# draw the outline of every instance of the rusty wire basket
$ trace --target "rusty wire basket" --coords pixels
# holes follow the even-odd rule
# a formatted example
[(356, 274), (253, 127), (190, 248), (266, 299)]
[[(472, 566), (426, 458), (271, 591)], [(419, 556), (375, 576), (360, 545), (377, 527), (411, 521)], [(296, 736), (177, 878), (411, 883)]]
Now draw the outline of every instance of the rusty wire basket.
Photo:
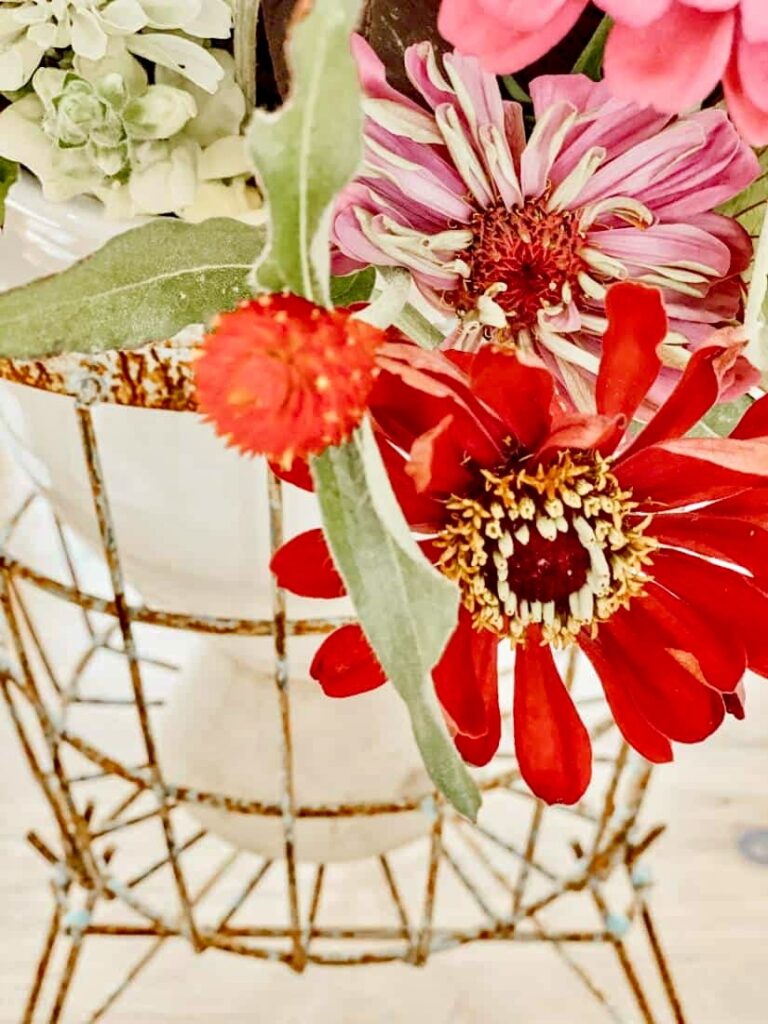
[[(663, 829), (643, 827), (639, 819), (651, 767), (628, 751), (594, 695), (580, 705), (595, 745), (595, 780), (584, 802), (572, 808), (544, 808), (522, 785), (512, 752), (503, 752), (479, 780), (486, 800), (477, 825), (459, 819), (438, 798), (360, 805), (299, 805), (295, 797), (288, 660), (295, 637), (328, 633), (339, 624), (337, 619), (290, 619), (283, 593), (276, 591), (271, 618), (233, 620), (151, 607), (129, 594), (93, 417), (94, 404), (111, 403), (190, 414), (194, 409), (187, 349), (153, 347), (138, 353), (0, 364), (0, 376), (19, 385), (69, 396), (81, 439), (108, 585), (100, 594), (81, 582), (81, 547), (42, 494), (33, 489), (5, 526), (2, 554), (2, 601), (10, 646), (0, 682), (24, 754), (51, 811), (50, 834), (30, 834), (29, 841), (52, 870), (53, 910), (22, 1021), (62, 1020), (85, 943), (132, 936), (140, 946), (135, 962), (115, 981), (89, 981), (87, 995), (98, 1002), (82, 1020), (100, 1021), (168, 941), (183, 940), (198, 954), (213, 949), (257, 960), (277, 961), (300, 973), (308, 964), (348, 966), (399, 961), (421, 967), (435, 954), (476, 942), (545, 943), (614, 1021), (685, 1021), (648, 905), (648, 874), (641, 857)], [(272, 804), (190, 789), (164, 777), (157, 751), (156, 724), (176, 671), (163, 640), (202, 635), (271, 638), (282, 736), (282, 798)], [(294, 840), (297, 823), (307, 819), (356, 818), (417, 813), (425, 816), (425, 838), (357, 865), (298, 863)], [(203, 806), (281, 822), (283, 857), (270, 859), (227, 846), (196, 824), (187, 811)], [(56, 541), (62, 556), (56, 566), (34, 567), (16, 549), (16, 539), (33, 516)], [(619, 968), (610, 996), (592, 977), (579, 949), (605, 950)], [(272, 551), (283, 542), (282, 485), (272, 476), (262, 500), (269, 502)], [(64, 667), (53, 641), (63, 616), (76, 657)], [(634, 923), (649, 942), (630, 939)], [(578, 665), (570, 659), (570, 683)]]

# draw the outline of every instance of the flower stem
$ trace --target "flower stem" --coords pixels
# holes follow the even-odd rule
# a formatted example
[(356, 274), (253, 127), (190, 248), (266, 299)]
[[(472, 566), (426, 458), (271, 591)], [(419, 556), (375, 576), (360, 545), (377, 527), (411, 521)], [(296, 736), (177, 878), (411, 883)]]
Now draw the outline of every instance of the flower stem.
[(234, 48), (236, 80), (243, 91), (249, 110), (256, 106), (257, 37), (258, 19), (261, 0), (234, 0), (233, 10), (234, 26)]

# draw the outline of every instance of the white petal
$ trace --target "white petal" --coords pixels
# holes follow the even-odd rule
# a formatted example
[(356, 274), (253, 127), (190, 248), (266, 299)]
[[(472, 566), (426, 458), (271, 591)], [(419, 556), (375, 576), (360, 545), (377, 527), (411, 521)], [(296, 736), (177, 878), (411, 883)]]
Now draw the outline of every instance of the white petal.
[(141, 0), (141, 4), (149, 25), (154, 28), (167, 29), (186, 28), (186, 23), (197, 16), (202, 8), (203, 0)]
[(196, 147), (180, 146), (172, 150), (167, 159), (156, 162), (145, 168), (139, 168), (133, 171), (129, 183), (130, 194), (137, 212), (152, 214), (168, 213), (193, 203), (197, 190), (196, 155)]
[(92, 60), (97, 60), (104, 56), (107, 50), (107, 36), (97, 16), (93, 11), (85, 10), (74, 10), (72, 17), (72, 47), (76, 54)]
[(202, 180), (213, 180), (227, 178), (233, 178), (251, 173), (244, 137), (240, 136), (230, 136), (219, 140), (205, 149), (201, 155), (199, 165), (199, 175)]
[(51, 160), (53, 149), (51, 142), (44, 133), (39, 122), (43, 112), (41, 103), (35, 95), (30, 95), (0, 111), (0, 156), (21, 163), (42, 180), (50, 176), (52, 172)]
[(230, 37), (232, 30), (232, 13), (229, 5), (223, 0), (203, 0), (198, 16), (188, 18), (183, 25), (184, 30), (190, 35), (207, 39), (226, 39)]
[(157, 33), (146, 33), (126, 40), (126, 45), (131, 52), (151, 62), (171, 68), (194, 82), (209, 93), (215, 93), (218, 84), (224, 78), (224, 71), (215, 58), (202, 47), (188, 40), (176, 36)]
[(144, 10), (138, 0), (114, 0), (99, 11), (99, 15), (108, 31), (120, 34), (132, 34), (147, 26), (148, 20)]
[(184, 126), (196, 113), (196, 104), (191, 95), (184, 91), (163, 85), (150, 86), (144, 95), (133, 100), (127, 105), (123, 113), (126, 130), (130, 137), (141, 140), (167, 139), (181, 131)]
[(32, 40), (26, 38), (21, 40), (10, 49), (0, 54), (0, 91), (15, 91), (23, 87), (29, 80), (41, 61), (44, 51)]

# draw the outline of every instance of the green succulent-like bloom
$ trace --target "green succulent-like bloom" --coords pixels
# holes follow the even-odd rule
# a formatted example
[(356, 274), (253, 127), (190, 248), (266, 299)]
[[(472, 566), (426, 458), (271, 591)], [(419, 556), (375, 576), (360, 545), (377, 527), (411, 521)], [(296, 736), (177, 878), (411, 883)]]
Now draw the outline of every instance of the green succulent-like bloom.
[(260, 197), (253, 185), (242, 132), (246, 111), (244, 95), (235, 80), (233, 56), (219, 49), (209, 51), (220, 72), (220, 84), (213, 95), (170, 68), (155, 67), (152, 84), (141, 63), (114, 40), (104, 57), (93, 61), (75, 55), (71, 68), (40, 68), (32, 78), (32, 89), (0, 112), (0, 156), (19, 162), (40, 180), (46, 199), (62, 202), (82, 194), (97, 196), (105, 205), (109, 216), (122, 220), (138, 215), (175, 213), (195, 221), (212, 215), (259, 217)]
[(130, 76), (113, 70), (90, 81), (75, 72), (56, 69), (39, 69), (33, 79), (34, 92), (43, 104), (42, 130), (58, 149), (53, 161), (70, 173), (79, 171), (78, 175), (126, 179), (134, 162), (135, 147), (142, 142), (168, 139), (177, 134), (197, 112), (195, 100), (189, 92), (163, 84), (148, 85), (145, 77), (134, 74)]

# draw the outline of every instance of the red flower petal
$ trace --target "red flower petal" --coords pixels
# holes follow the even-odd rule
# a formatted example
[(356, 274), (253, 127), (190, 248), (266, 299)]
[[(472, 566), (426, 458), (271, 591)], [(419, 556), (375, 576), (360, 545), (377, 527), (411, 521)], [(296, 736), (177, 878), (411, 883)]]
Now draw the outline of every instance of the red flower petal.
[(498, 413), (512, 435), (528, 448), (535, 448), (549, 433), (551, 420), (550, 409), (554, 394), (554, 380), (551, 373), (541, 364), (526, 363), (519, 355), (488, 346), (480, 350), (471, 365), (472, 393)]
[(468, 454), (481, 465), (495, 466), (502, 457), (502, 442), (505, 429), (500, 421), (495, 422), (495, 435), (489, 431), (488, 424), (477, 417), (467, 398), (452, 386), (440, 380), (428, 378), (432, 388), (429, 392), (419, 385), (418, 379), (427, 375), (419, 371), (388, 373), (386, 360), (380, 360), (382, 370), (374, 387), (370, 402), (371, 413), (378, 426), (391, 442), (405, 451), (410, 451), (414, 441), (448, 416), (453, 418), (451, 431), (457, 451)]
[(699, 513), (655, 516), (647, 531), (667, 544), (733, 563), (750, 571), (756, 578), (765, 580), (768, 576), (768, 532), (749, 522), (709, 514), (709, 508)]
[(314, 492), (314, 484), (308, 464), (302, 459), (296, 458), (289, 469), (284, 468), (279, 464), (274, 462), (270, 462), (270, 468), (275, 475), (281, 480), (291, 484), (303, 490), (310, 492)]
[(265, 455), (288, 467), (295, 457), (302, 458), (345, 440), (363, 419), (377, 372), (376, 354), (385, 341), (384, 332), (350, 316), (346, 310), (327, 310), (295, 295), (262, 295), (219, 317), (213, 331), (207, 335), (194, 367), (199, 407), (221, 436), (246, 453)]
[(768, 444), (728, 439), (689, 438), (664, 443), (640, 450), (628, 459), (619, 461), (613, 470), (621, 485), (632, 489), (634, 498), (645, 507), (676, 507), (730, 496), (755, 485), (761, 484), (768, 475)]
[(559, 674), (549, 647), (540, 645), (539, 630), (529, 630), (527, 644), (516, 649), (515, 663), (514, 728), (516, 755), (522, 776), (535, 794), (548, 803), (574, 804), (581, 798), (589, 785), (592, 770), (590, 737)]
[(744, 344), (703, 346), (694, 353), (675, 389), (653, 418), (621, 456), (621, 460), (657, 442), (681, 437), (696, 424), (717, 401), (724, 382), (740, 355)]
[(746, 650), (749, 668), (761, 675), (768, 676), (768, 599), (747, 577), (708, 561), (676, 551), (662, 550), (654, 554), (652, 572), (655, 579), (666, 588), (679, 596), (714, 622), (719, 624), (719, 628), (737, 638)]
[(670, 739), (685, 743), (699, 742), (713, 733), (725, 717), (722, 697), (691, 672), (665, 648), (658, 635), (653, 618), (646, 613), (638, 601), (634, 601), (628, 610), (620, 612), (600, 627), (602, 639), (613, 645), (621, 664), (628, 664), (625, 682), (629, 698), (638, 710), (655, 729)]
[(743, 682), (733, 694), (723, 694), (726, 711), (726, 713), (741, 721), (746, 717), (746, 692)]
[(623, 435), (626, 427), (626, 421), (623, 416), (612, 417), (593, 415), (570, 415), (560, 419), (554, 425), (553, 431), (543, 443), (536, 457), (542, 460), (558, 454), (561, 450), (566, 448), (584, 450), (598, 451), (606, 455), (613, 451)]
[(768, 529), (768, 488), (762, 487), (756, 487), (720, 500), (707, 506), (701, 510), (702, 514), (732, 517), (734, 519), (752, 523), (762, 527)]
[(275, 576), (279, 586), (299, 596), (322, 599), (333, 599), (345, 596), (346, 590), (342, 579), (335, 566), (322, 529), (314, 529), (299, 535), (283, 545), (275, 554), (271, 563), (271, 570)]
[(645, 595), (638, 599), (642, 607), (653, 618), (658, 638), (668, 650), (690, 653), (696, 660), (699, 669), (708, 685), (723, 692), (733, 692), (743, 677), (747, 667), (746, 653), (740, 641), (727, 630), (719, 628), (720, 624), (656, 584), (652, 583), (647, 586)]
[(498, 640), (491, 632), (474, 630), (469, 612), (461, 608), (458, 625), (440, 661), (433, 671), (433, 678), (438, 699), (457, 732), (455, 742), (462, 755), (473, 764), (482, 765), (491, 759), (497, 750), (500, 739), (500, 716), (498, 698)]
[(603, 339), (601, 363), (596, 385), (596, 402), (598, 412), (610, 416), (621, 414), (629, 421), (645, 398), (661, 367), (658, 348), (668, 332), (668, 322), (659, 290), (638, 284), (621, 283), (609, 288), (606, 298), (606, 312), (609, 325)]
[(441, 493), (447, 495), (463, 491), (472, 480), (470, 473), (465, 469), (462, 460), (462, 450), (457, 450), (455, 437), (452, 429), (454, 420), (453, 416), (447, 416), (434, 427), (416, 439), (410, 451), (410, 459), (406, 466), (406, 471), (413, 480), (418, 493), (427, 492), (431, 494)]
[(431, 532), (440, 528), (445, 519), (445, 505), (428, 494), (418, 494), (415, 483), (407, 470), (408, 463), (402, 454), (378, 436), (379, 447), (387, 472), (391, 484), (404, 515), (411, 527), (422, 532)]
[(336, 630), (320, 645), (310, 668), (310, 676), (319, 682), (326, 695), (336, 698), (348, 697), (374, 690), (386, 682), (386, 676), (360, 627), (351, 623)]
[(752, 405), (745, 413), (730, 436), (737, 439), (750, 439), (760, 437), (768, 437), (768, 395), (764, 395)]
[(653, 764), (667, 763), (673, 760), (673, 750), (670, 741), (653, 727), (638, 710), (630, 698), (626, 684), (626, 674), (628, 670), (620, 651), (614, 650), (601, 632), (594, 641), (582, 631), (579, 641), (579, 645), (591, 662), (601, 681), (613, 717), (626, 742)]

